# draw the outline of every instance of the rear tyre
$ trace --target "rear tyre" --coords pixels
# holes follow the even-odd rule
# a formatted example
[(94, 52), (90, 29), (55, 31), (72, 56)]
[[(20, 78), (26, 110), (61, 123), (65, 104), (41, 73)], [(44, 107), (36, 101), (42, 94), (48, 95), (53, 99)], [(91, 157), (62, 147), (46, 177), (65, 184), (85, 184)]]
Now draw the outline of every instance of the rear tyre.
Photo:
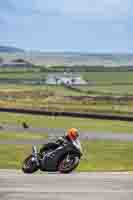
[(29, 156), (24, 160), (22, 168), (22, 171), (27, 174), (31, 174), (37, 171), (38, 169), (38, 167), (35, 161), (32, 161), (33, 156), (31, 155)]
[(79, 160), (80, 160), (78, 156), (74, 155), (70, 155), (70, 159), (68, 163), (67, 158), (67, 154), (59, 163), (58, 167), (58, 171), (61, 173), (69, 173), (73, 171), (78, 166), (79, 162)]

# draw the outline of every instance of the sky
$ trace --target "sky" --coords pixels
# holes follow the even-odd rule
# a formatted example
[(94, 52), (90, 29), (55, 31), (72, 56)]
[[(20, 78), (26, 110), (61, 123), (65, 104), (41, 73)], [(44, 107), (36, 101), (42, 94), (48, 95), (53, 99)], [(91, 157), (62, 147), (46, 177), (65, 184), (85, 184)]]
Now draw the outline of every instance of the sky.
[(29, 50), (52, 51), (70, 51), (96, 53), (133, 53), (133, 16), (132, 12), (133, 4), (133, 0), (21, 0), (0, 0), (0, 45), (9, 45)]

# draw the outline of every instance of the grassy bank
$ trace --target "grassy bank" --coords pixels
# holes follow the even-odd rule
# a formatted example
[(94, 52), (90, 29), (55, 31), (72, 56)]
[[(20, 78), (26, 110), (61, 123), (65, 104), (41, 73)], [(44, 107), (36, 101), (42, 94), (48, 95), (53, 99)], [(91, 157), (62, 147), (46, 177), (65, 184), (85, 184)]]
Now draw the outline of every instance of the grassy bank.
[[(102, 71), (104, 72), (81, 72), (80, 74), (83, 78), (84, 79), (94, 83), (98, 84), (105, 83), (103, 84), (114, 83), (121, 83), (119, 82), (128, 83), (133, 83), (133, 72), (129, 71), (131, 72), (106, 72)], [(8, 68), (0, 68), (0, 76), (1, 80), (3, 78), (7, 79), (20, 80), (26, 79), (33, 80), (40, 80), (45, 79), (48, 73), (38, 71), (40, 70), (38, 69), (32, 68), (32, 70), (38, 70), (36, 71), (25, 71), (27, 70), (23, 68), (21, 69), (16, 68), (16, 73), (14, 69), (10, 67)], [(57, 74), (55, 73), (53, 72), (53, 74)], [(20, 73), (19, 71), (20, 69)], [(9, 72), (10, 70), (10, 74)], [(22, 70), (24, 71), (21, 71)]]
[(133, 83), (133, 72), (84, 72), (86, 73), (82, 73), (84, 79), (90, 81), (92, 81), (98, 84), (99, 83), (118, 83), (122, 82), (127, 83)]
[(82, 142), (83, 147), (84, 155), (78, 168), (78, 171), (132, 171), (133, 169), (133, 160), (132, 156), (133, 150), (133, 142), (123, 142), (105, 141), (87, 141), (83, 143)]
[[(77, 170), (80, 171), (128, 171), (133, 170), (133, 160), (132, 156), (133, 148), (133, 142), (122, 142), (102, 141), (87, 141), (82, 143), (83, 147), (84, 155)], [(0, 158), (1, 156), (0, 163), (0, 168), (13, 169), (20, 169), (23, 160), (31, 151), (31, 145), (1, 145), (0, 148)]]
[(5, 141), (12, 140), (19, 140), (23, 139), (21, 140), (27, 140), (25, 141), (30, 140), (44, 140), (48, 139), (48, 135), (44, 133), (45, 134), (36, 133), (38, 134), (32, 134), (26, 131), (25, 131), (22, 133), (6, 132), (2, 131), (1, 133), (0, 131), (0, 140), (7, 140)]
[[(40, 85), (36, 86), (24, 85), (0, 85), (0, 107), (13, 108), (20, 108), (35, 109), (54, 111), (78, 112), (82, 112), (89, 113), (87, 112), (102, 113), (108, 113), (126, 115), (128, 114), (133, 115), (133, 102), (132, 98), (127, 100), (126, 96), (133, 94), (133, 85), (109, 86), (89, 86), (73, 88), (73, 89), (60, 86), (46, 86)], [(125, 98), (111, 98), (114, 96), (121, 96), (125, 97)], [(101, 99), (94, 97), (100, 95)], [(104, 97), (109, 95), (109, 99)], [(91, 96), (91, 98), (87, 98), (87, 96)], [(75, 98), (75, 96), (78, 97), (79, 98)]]
[(41, 127), (52, 128), (65, 128), (67, 129), (71, 127), (76, 127), (80, 130), (82, 131), (86, 131), (91, 132), (91, 131), (98, 132), (102, 132), (106, 133), (110, 132), (115, 133), (128, 133), (132, 134), (133, 132), (133, 123), (131, 122), (118, 121), (104, 120), (87, 119), (62, 117), (54, 117), (38, 116), (27, 114), (28, 115), (20, 114), (3, 113), (1, 111), (0, 116), (0, 124), (1, 126), (5, 124), (15, 124), (19, 126), (22, 126), (22, 122), (24, 121), (31, 127), (37, 127), (37, 128)]

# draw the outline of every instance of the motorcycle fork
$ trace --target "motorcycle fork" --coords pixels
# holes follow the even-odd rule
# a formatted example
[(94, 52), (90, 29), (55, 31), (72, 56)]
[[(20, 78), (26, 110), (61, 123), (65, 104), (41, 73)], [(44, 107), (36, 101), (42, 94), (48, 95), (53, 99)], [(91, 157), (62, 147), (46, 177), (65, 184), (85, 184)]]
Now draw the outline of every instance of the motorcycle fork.
[(32, 161), (35, 161), (38, 167), (40, 165), (38, 155), (37, 149), (35, 145), (33, 145), (32, 148), (32, 152), (33, 158), (34, 160)]

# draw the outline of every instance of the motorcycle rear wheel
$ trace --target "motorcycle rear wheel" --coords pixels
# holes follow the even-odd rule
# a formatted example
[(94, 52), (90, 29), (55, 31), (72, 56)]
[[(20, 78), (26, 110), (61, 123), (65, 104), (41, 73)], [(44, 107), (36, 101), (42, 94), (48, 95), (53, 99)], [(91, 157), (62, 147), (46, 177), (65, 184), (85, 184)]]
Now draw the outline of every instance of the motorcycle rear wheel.
[(33, 156), (31, 155), (30, 155), (24, 160), (23, 164), (22, 169), (23, 172), (27, 174), (31, 174), (37, 171), (38, 169), (38, 167), (35, 161), (32, 161)]
[(71, 157), (69, 164), (67, 161), (66, 163), (67, 156), (67, 154), (60, 162), (58, 167), (58, 171), (61, 173), (69, 173), (73, 171), (78, 166), (79, 162), (79, 160), (80, 160), (78, 156), (72, 155), (70, 155), (70, 159)]

